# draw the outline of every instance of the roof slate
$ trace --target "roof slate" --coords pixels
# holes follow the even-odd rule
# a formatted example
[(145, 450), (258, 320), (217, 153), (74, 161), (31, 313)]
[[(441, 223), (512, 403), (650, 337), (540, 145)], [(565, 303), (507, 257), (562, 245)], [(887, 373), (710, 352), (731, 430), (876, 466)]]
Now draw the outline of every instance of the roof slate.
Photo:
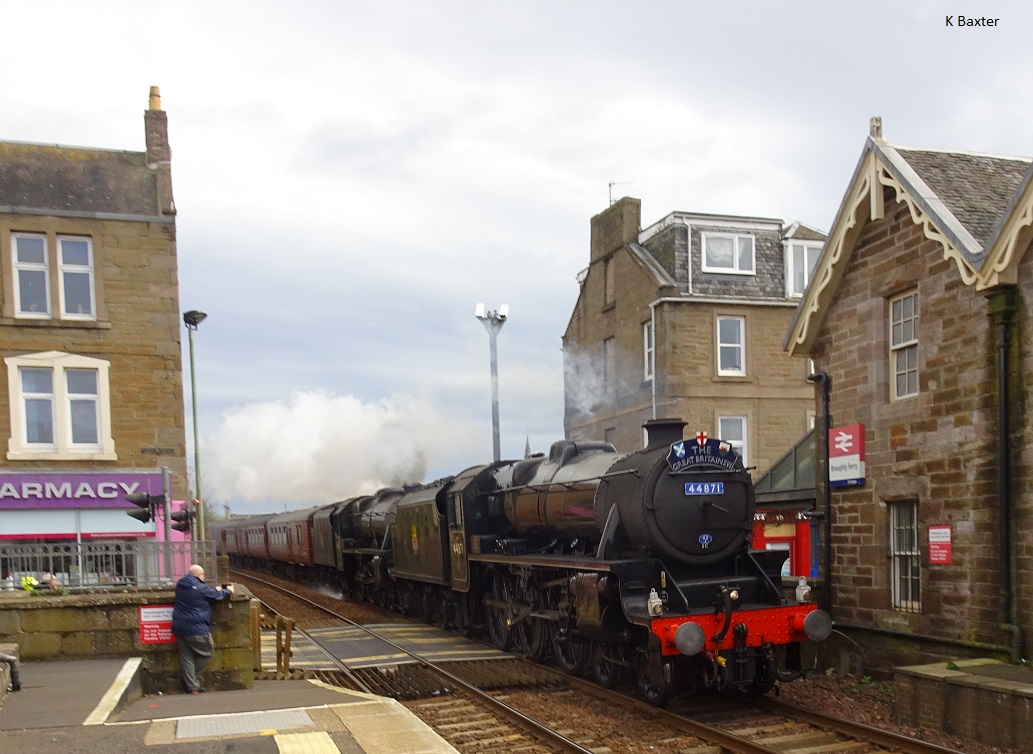
[(62, 211), (85, 215), (100, 214), (159, 216), (156, 175), (147, 165), (145, 153), (81, 148), (67, 146), (0, 142), (0, 206), (49, 211)]
[(808, 226), (798, 222), (790, 235), (786, 237), (794, 240), (805, 241), (819, 241), (824, 242), (826, 238), (825, 234)]
[(984, 247), (1001, 219), (1024, 175), (1030, 168), (1030, 160), (987, 156), (965, 153), (928, 151), (896, 147), (896, 151), (901, 155), (980, 245)]

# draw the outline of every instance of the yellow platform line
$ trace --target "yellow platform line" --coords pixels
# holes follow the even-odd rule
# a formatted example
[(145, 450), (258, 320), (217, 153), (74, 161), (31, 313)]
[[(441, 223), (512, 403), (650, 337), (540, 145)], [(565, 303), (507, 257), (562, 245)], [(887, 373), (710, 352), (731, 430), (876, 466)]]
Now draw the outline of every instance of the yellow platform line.
[(340, 754), (340, 750), (326, 731), (280, 734), (275, 734), (274, 739), (281, 754)]

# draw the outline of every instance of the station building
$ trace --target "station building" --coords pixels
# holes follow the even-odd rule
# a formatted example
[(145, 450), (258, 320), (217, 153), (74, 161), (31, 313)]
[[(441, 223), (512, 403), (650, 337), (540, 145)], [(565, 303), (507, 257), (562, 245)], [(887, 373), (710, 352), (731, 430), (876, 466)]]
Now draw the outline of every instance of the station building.
[(156, 535), (154, 522), (143, 524), (126, 515), (125, 495), (132, 491), (162, 494), (162, 466), (171, 469), (173, 495), (184, 498), (187, 484), (175, 214), (167, 121), (156, 86), (144, 115), (145, 152), (137, 152), (31, 143), (0, 142), (0, 349), (5, 365), (0, 371), (0, 395), (7, 397), (0, 415), (0, 433), (6, 447), (0, 457), (0, 543), (55, 543), (88, 540), (116, 540)]
[[(573, 440), (605, 440), (624, 453), (644, 447), (642, 424), (651, 418), (674, 417), (687, 421), (686, 434), (702, 432), (733, 444), (757, 479), (785, 456), (815, 426), (814, 386), (807, 381), (811, 365), (784, 352), (780, 347), (824, 244), (824, 234), (799, 222), (787, 226), (775, 218), (674, 212), (642, 230), (640, 200), (623, 197), (591, 220), (590, 265), (578, 275), (579, 295), (563, 339), (565, 378), (565, 434)], [(759, 510), (755, 538), (761, 547), (787, 550), (786, 575), (812, 575), (812, 525), (801, 514), (813, 505), (813, 487), (794, 496), (781, 496), (772, 508)]]
[[(856, 485), (828, 488), (832, 548), (828, 574), (833, 621), (855, 641), (843, 654), (864, 646), (868, 661), (883, 667), (990, 653), (1016, 662), (1027, 657), (1033, 634), (1033, 476), (1033, 347), (1033, 170), (1030, 159), (895, 146), (883, 139), (881, 119), (875, 119), (845, 192), (822, 255), (785, 340), (785, 352), (827, 374), (828, 406), (834, 428), (853, 426), (852, 438), (863, 447), (864, 474)], [(823, 437), (816, 445), (819, 462), (838, 458), (835, 438), (829, 450)], [(820, 473), (818, 498), (827, 493)]]

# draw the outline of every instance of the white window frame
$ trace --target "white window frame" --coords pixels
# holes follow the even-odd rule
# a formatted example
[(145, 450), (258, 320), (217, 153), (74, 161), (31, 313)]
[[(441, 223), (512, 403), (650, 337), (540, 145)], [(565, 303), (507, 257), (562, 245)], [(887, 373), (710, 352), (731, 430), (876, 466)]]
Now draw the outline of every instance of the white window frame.
[(643, 377), (644, 381), (649, 381), (653, 379), (654, 371), (654, 333), (652, 319), (643, 323)]
[[(718, 315), (715, 320), (715, 332), (717, 372), (719, 376), (735, 376), (739, 377), (746, 376), (746, 324), (745, 317), (739, 316)], [(733, 321), (738, 323), (738, 329), (740, 340), (739, 344), (723, 343), (721, 339), (721, 325), (722, 321)], [(724, 367), (721, 350), (726, 348), (736, 348), (739, 354), (741, 367), (737, 369)]]
[[(748, 438), (748, 417), (739, 415), (719, 415), (717, 419), (718, 439), (731, 445), (736, 452), (740, 455), (744, 466), (748, 466), (748, 457), (749, 453)], [(729, 439), (725, 432), (725, 423), (739, 424), (739, 432), (741, 435), (741, 439)]]
[(921, 611), (921, 563), (919, 545), (918, 501), (901, 501), (889, 503), (889, 547), (891, 578), (891, 596), (893, 609), (902, 612), (917, 613)]
[[(54, 437), (56, 433), (55, 408), (55, 398), (53, 381), (54, 377), (53, 370), (48, 368), (38, 371), (44, 371), (50, 375), (51, 386), (48, 392), (32, 391), (26, 390), (21, 369), (17, 376), (21, 393), (22, 421), (23, 432), (27, 446), (37, 449), (50, 450), (56, 448)], [(29, 401), (41, 402), (45, 401), (49, 406), (51, 438), (43, 442), (29, 440), (28, 412), (25, 407)]]
[[(59, 235), (57, 239), (57, 257), (61, 315), (62, 319), (91, 321), (96, 320), (96, 299), (94, 265), (94, 257), (92, 239), (85, 236)], [(83, 275), (87, 277), (89, 285), (90, 311), (86, 313), (74, 312), (69, 311), (66, 300), (66, 275)], [(64, 262), (64, 245), (65, 241), (85, 242), (87, 248), (88, 260), (86, 265), (71, 264)]]
[[(823, 243), (819, 242), (809, 242), (789, 240), (786, 244), (786, 290), (788, 298), (801, 298), (810, 282), (813, 273), (821, 254)], [(797, 271), (797, 265), (795, 259), (794, 247), (801, 248), (804, 256), (803, 285), (802, 290), (796, 290), (794, 285)], [(814, 255), (813, 262), (807, 264), (806, 259), (812, 252)]]
[[(756, 265), (756, 238), (751, 234), (718, 233), (706, 232), (701, 232), (701, 260), (703, 272), (745, 275), (755, 275)], [(727, 267), (708, 264), (708, 240), (714, 238), (733, 239), (732, 267)], [(740, 244), (748, 239), (750, 244), (749, 268), (743, 267), (740, 262)]]
[[(54, 351), (5, 358), (8, 376), (10, 421), (11, 431), (7, 456), (8, 460), (117, 460), (111, 429), (111, 407), (109, 381), (110, 362), (94, 358)], [(24, 368), (53, 369), (54, 444), (45, 446), (28, 443), (24, 399), (20, 370)], [(72, 396), (68, 395), (66, 370), (75, 369), (92, 370), (97, 373), (97, 389), (98, 443), (76, 444), (72, 442), (71, 409)], [(76, 394), (74, 400), (83, 400), (82, 394)]]
[[(51, 310), (50, 273), (49, 263), (50, 257), (48, 241), (46, 234), (30, 233), (11, 233), (11, 255), (13, 270), (13, 278), (15, 317), (23, 319), (48, 319), (52, 317)], [(44, 283), (45, 311), (23, 311), (21, 297), (21, 272), (44, 272)], [(21, 262), (18, 257), (18, 245), (19, 239), (33, 239), (42, 240), (44, 248), (44, 259), (43, 263)]]
[[(917, 291), (913, 290), (894, 297), (889, 301), (889, 366), (892, 400), (900, 400), (918, 396), (918, 353), (919, 301)], [(903, 315), (903, 302), (909, 298), (913, 299), (912, 313), (910, 317)], [(898, 383), (902, 376), (907, 384), (912, 376), (914, 383), (913, 389), (905, 388), (905, 392), (900, 391)], [(896, 311), (898, 302), (902, 305), (899, 317)], [(909, 325), (911, 337), (906, 337)], [(900, 360), (904, 361), (903, 367)]]
[[(58, 318), (64, 320), (97, 321), (96, 261), (93, 240), (90, 236), (63, 234), (55, 236), (41, 233), (11, 232), (11, 259), (13, 278), (15, 317), (21, 319), (49, 319)], [(45, 311), (30, 311), (23, 308), (21, 285), (21, 276), (22, 272), (42, 272), (44, 280)], [(85, 276), (88, 280), (90, 312), (70, 312), (66, 299), (66, 277), (70, 275)], [(18, 258), (18, 239), (35, 239), (43, 242), (45, 260), (41, 263), (21, 262)], [(85, 242), (87, 249), (88, 258), (86, 264), (69, 264), (64, 261), (64, 245), (66, 241)], [(56, 269), (57, 301), (53, 300), (54, 293), (51, 278), (51, 271)], [(55, 302), (58, 308), (55, 315)]]

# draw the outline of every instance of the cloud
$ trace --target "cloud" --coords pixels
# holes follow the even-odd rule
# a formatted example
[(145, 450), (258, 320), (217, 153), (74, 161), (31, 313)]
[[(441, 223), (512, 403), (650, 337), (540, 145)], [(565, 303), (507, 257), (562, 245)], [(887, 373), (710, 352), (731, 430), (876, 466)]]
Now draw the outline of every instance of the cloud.
[(227, 412), (204, 451), (209, 468), (201, 468), (209, 500), (219, 503), (230, 502), (234, 512), (276, 511), (329, 502), (375, 491), (382, 487), (423, 480), (429, 466), (471, 454), (470, 439), (474, 434), (466, 421), (443, 416), (425, 400), (397, 395), (377, 403), (365, 403), (352, 396), (340, 396), (320, 391), (295, 392), (286, 400), (247, 404)]

